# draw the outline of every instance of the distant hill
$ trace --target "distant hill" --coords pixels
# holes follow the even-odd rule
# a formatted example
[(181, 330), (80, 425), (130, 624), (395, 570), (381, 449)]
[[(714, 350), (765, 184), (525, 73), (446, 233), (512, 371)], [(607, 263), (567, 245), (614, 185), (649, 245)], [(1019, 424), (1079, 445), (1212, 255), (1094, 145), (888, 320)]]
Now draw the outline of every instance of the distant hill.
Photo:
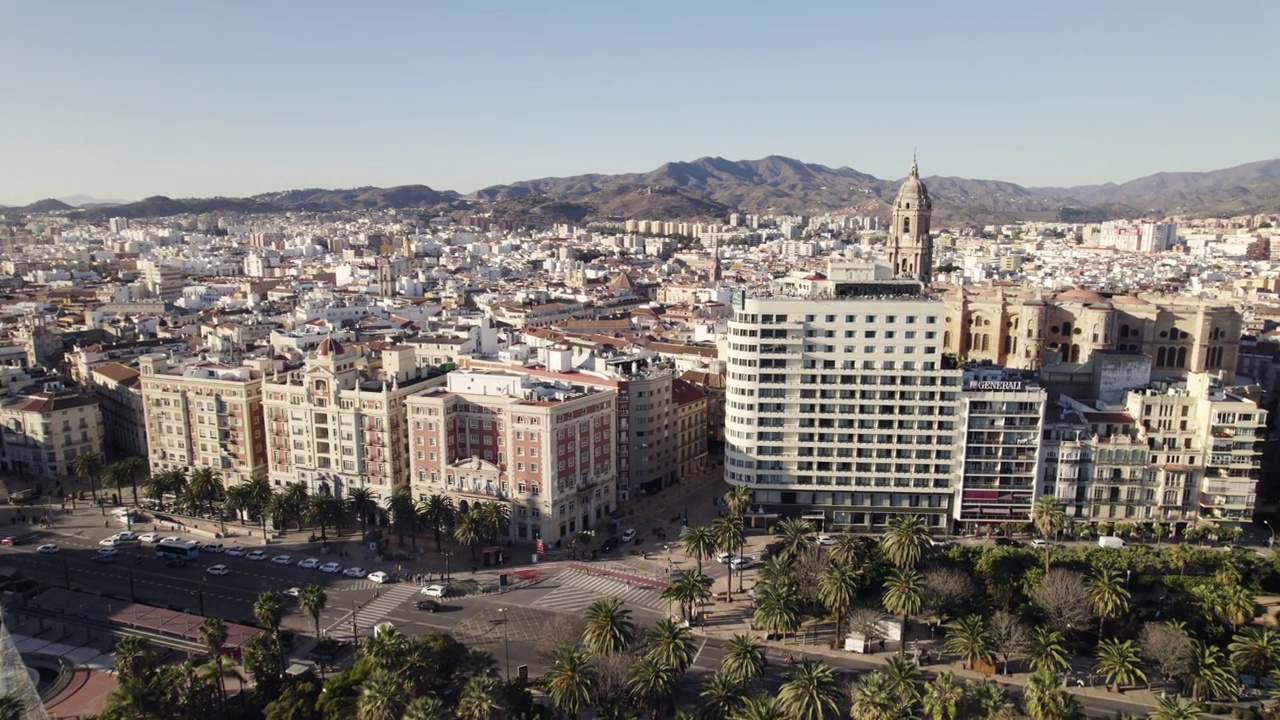
[[(886, 217), (902, 179), (881, 179), (848, 167), (832, 168), (774, 155), (757, 160), (734, 161), (716, 157), (667, 163), (649, 172), (612, 175), (596, 174), (529, 180), (484, 188), (469, 195), (417, 185), (381, 188), (287, 190), (244, 198), (204, 198), (174, 199), (158, 196), (119, 205), (81, 207), (79, 216), (96, 221), (116, 216), (135, 218), (216, 212), (237, 213), (322, 212), (399, 208), (458, 214), (481, 212), (529, 226), (544, 227), (552, 223), (633, 218), (718, 220), (735, 211), (811, 215), (836, 212)], [(1280, 212), (1280, 159), (1207, 172), (1165, 172), (1119, 184), (1066, 187), (1026, 187), (1009, 182), (938, 176), (924, 177), (934, 199), (936, 224), (982, 224), (1022, 220), (1058, 220), (1078, 222), (1147, 215), (1227, 215)], [(72, 209), (66, 202), (45, 200), (23, 208), (8, 208), (6, 212), (62, 212)]]
[(132, 201), (117, 199), (105, 199), (97, 198), (90, 196), (82, 194), (58, 198), (61, 201), (75, 207), (98, 206), (105, 206), (126, 204)]

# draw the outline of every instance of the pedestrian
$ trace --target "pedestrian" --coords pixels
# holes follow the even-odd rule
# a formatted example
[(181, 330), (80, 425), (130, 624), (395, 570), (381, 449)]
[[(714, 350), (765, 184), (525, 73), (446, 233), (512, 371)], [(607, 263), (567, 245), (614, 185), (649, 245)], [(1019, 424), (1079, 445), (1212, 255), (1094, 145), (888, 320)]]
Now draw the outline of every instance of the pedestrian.
[(878, 644), (879, 648), (880, 651), (884, 651), (885, 647), (885, 641), (884, 639), (880, 639)]

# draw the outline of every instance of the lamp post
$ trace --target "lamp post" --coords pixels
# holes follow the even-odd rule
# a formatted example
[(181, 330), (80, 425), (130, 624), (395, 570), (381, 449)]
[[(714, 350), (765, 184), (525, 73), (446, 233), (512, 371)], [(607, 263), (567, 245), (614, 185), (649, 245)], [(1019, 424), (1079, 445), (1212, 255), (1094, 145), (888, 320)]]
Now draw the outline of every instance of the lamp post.
[(1267, 526), (1271, 533), (1271, 535), (1268, 541), (1268, 548), (1274, 548), (1276, 532), (1273, 526), (1266, 520), (1262, 520), (1263, 524)]
[(444, 581), (447, 583), (450, 579), (450, 560), (453, 555), (453, 551), (443, 551), (440, 553), (444, 556), (446, 565), (445, 570), (445, 574)]
[(504, 648), (505, 666), (506, 680), (510, 683), (510, 667), (509, 644), (509, 635), (508, 624), (509, 620), (508, 613), (509, 607), (503, 607), (498, 609), (502, 616), (502, 622), (504, 629)]
[(202, 576), (198, 584), (197, 592), (196, 590), (193, 594), (198, 594), (199, 615), (203, 617), (205, 616), (204, 594), (203, 587), (207, 576)]
[(353, 600), (352, 603), (351, 628), (353, 639), (353, 645), (357, 651), (359, 648), (358, 623), (357, 618), (358, 606), (357, 601)]

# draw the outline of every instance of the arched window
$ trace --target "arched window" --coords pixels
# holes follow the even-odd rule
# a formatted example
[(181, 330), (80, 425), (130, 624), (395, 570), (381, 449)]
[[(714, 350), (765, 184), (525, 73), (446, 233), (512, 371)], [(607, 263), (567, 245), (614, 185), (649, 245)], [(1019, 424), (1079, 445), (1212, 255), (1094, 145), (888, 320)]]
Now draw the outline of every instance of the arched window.
[(982, 352), (989, 352), (989, 342), (990, 338), (989, 334), (982, 334), (981, 348)]
[(903, 218), (903, 225), (902, 230), (903, 234), (910, 234), (910, 218)]
[(951, 340), (951, 331), (947, 330), (949, 331), (944, 331), (944, 336), (943, 340), (944, 344), (944, 348), (950, 349), (952, 345)]
[(1077, 344), (1072, 344), (1070, 347), (1070, 357), (1069, 362), (1074, 363), (1078, 363), (1080, 360), (1080, 346)]
[(1070, 336), (1072, 332), (1072, 322), (1064, 322), (1062, 326), (1062, 336)]
[(1164, 367), (1166, 363), (1166, 349), (1163, 347), (1159, 347), (1157, 351), (1155, 363), (1156, 367)]
[(1119, 330), (1119, 338), (1126, 338), (1129, 336), (1130, 330), (1129, 326), (1126, 324), (1122, 324)]
[(1180, 347), (1177, 351), (1177, 361), (1176, 366), (1179, 368), (1186, 368), (1186, 347)]

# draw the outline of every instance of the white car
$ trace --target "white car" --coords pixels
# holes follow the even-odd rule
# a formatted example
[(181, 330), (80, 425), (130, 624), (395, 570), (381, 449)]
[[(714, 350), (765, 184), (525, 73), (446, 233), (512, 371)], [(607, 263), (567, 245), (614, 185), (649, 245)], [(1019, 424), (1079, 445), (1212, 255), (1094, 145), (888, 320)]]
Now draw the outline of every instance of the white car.
[(376, 571), (368, 574), (367, 579), (379, 584), (389, 583), (393, 581), (392, 576), (382, 571)]
[(291, 587), (282, 592), (287, 596), (296, 598), (300, 596), (301, 592), (301, 589), (297, 587)]
[(365, 571), (359, 567), (350, 567), (343, 571), (344, 576), (352, 578), (361, 578), (365, 577)]
[(136, 534), (130, 531), (122, 531), (116, 534), (116, 536), (119, 540), (124, 541), (134, 541), (138, 539)]
[(102, 548), (97, 551), (97, 555), (100, 557), (112, 557), (116, 556), (120, 552), (114, 548)]
[(333, 562), (329, 562), (320, 566), (318, 569), (322, 572), (330, 574), (335, 574), (341, 572), (342, 569), (339, 563)]
[(279, 555), (271, 558), (271, 562), (278, 565), (288, 565), (292, 564), (292, 557), (289, 555)]
[(178, 542), (182, 541), (182, 538), (178, 536), (169, 536), (162, 538), (161, 542)]
[(264, 551), (260, 550), (255, 550), (249, 552), (246, 556), (246, 558), (252, 561), (262, 561), (267, 559), (267, 555)]
[(244, 556), (248, 552), (245, 548), (241, 547), (233, 547), (226, 550), (226, 555), (234, 557), (240, 557)]
[(204, 544), (201, 548), (202, 552), (213, 554), (220, 554), (224, 552), (223, 544), (215, 542)]
[(1044, 539), (1037, 538), (1039, 539), (1033, 539), (1030, 543), (1031, 547), (1041, 549), (1045, 548), (1050, 546), (1050, 543)]
[(316, 569), (321, 564), (319, 559), (313, 558), (308, 558), (298, 563), (298, 567), (304, 569)]
[(938, 539), (930, 538), (929, 542), (932, 547), (951, 547), (951, 542), (945, 539)]
[(626, 544), (631, 542), (636, 538), (637, 534), (636, 529), (632, 528), (625, 531), (620, 539), (621, 544)]
[(722, 552), (717, 554), (715, 558), (718, 563), (723, 564), (728, 564), (734, 557), (733, 553), (726, 552)]
[(56, 544), (50, 543), (48, 544), (43, 544), (37, 548), (37, 553), (48, 554), (58, 553), (61, 549)]
[(828, 534), (821, 534), (817, 536), (816, 543), (821, 546), (830, 546), (835, 544), (835, 538)]
[(98, 545), (113, 548), (123, 544), (123, 541), (114, 535), (103, 539), (98, 542)]
[(217, 564), (207, 568), (206, 573), (211, 575), (222, 576), (229, 574), (229, 568), (223, 564)]
[(142, 534), (138, 538), (139, 542), (144, 543), (156, 543), (160, 541), (160, 537), (158, 533), (152, 532)]
[(742, 570), (750, 568), (754, 565), (754, 560), (749, 557), (735, 557), (730, 563), (731, 568), (735, 570)]
[(434, 584), (422, 588), (420, 593), (430, 597), (443, 599), (448, 593), (446, 586), (438, 584)]

